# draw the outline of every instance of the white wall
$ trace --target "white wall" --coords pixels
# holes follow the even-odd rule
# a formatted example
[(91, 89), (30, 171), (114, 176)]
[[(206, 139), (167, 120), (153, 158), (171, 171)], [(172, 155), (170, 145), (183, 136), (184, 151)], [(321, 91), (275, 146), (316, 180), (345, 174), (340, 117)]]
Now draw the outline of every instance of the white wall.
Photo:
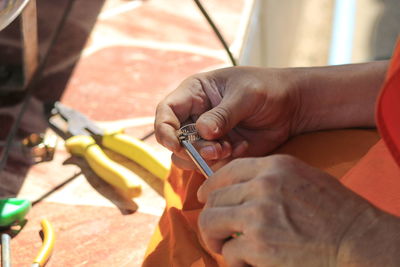
[[(252, 7), (252, 16), (245, 35), (239, 61), (240, 65), (250, 65), (274, 67), (314, 66), (327, 64), (331, 39), (331, 31), (333, 15), (334, 0), (247, 0), (254, 3)], [(353, 45), (352, 62), (363, 62), (389, 55), (396, 39), (396, 35), (400, 33), (400, 0), (357, 0), (357, 7)]]

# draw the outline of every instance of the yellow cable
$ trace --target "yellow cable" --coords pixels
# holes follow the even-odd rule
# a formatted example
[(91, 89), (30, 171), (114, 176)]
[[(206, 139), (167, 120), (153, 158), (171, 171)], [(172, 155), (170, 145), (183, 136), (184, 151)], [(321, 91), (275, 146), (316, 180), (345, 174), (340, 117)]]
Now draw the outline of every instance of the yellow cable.
[(40, 250), (33, 262), (33, 264), (35, 264), (41, 267), (45, 265), (51, 254), (54, 246), (55, 240), (55, 234), (54, 229), (51, 224), (47, 219), (43, 219), (41, 222), (42, 229), (44, 236), (43, 242)]

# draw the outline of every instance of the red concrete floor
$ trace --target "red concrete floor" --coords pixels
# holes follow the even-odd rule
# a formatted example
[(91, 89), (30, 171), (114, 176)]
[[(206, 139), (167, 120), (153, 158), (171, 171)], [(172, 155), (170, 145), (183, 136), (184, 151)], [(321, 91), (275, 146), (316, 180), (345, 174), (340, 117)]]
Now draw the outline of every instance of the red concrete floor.
[[(54, 50), (51, 50), (49, 63), (19, 130), (20, 137), (32, 132), (43, 132), (47, 127), (42, 105), (59, 99), (64, 103), (84, 113), (104, 127), (125, 127), (127, 133), (135, 137), (141, 137), (152, 129), (155, 108), (158, 102), (190, 74), (230, 64), (219, 43), (192, 1), (184, 0), (155, 0), (139, 1), (117, 0), (76, 0), (68, 19)], [(12, 254), (13, 266), (25, 266), (31, 262), (41, 243), (39, 234), (41, 218), (47, 217), (55, 227), (57, 238), (54, 253), (47, 266), (140, 266), (147, 244), (164, 207), (161, 182), (129, 160), (108, 151), (110, 156), (136, 173), (138, 182), (142, 184), (144, 190), (141, 196), (132, 200), (121, 196), (118, 192), (95, 175), (84, 160), (69, 155), (60, 138), (54, 160), (33, 165), (32, 160), (18, 149), (14, 147), (6, 167), (0, 174), (0, 197), (15, 196), (37, 201), (27, 218), (28, 222), (22, 230), (12, 241)], [(229, 43), (234, 41), (245, 0), (208, 0), (203, 3), (219, 26)], [(58, 22), (69, 0), (38, 0), (40, 44), (42, 57), (46, 52)], [(0, 34), (0, 61), (9, 64), (18, 64), (20, 57), (18, 24), (14, 23)], [(18, 110), (19, 94), (0, 98), (0, 141), (4, 139)], [(145, 141), (151, 145), (161, 159), (169, 162), (170, 153), (162, 147), (152, 137)]]

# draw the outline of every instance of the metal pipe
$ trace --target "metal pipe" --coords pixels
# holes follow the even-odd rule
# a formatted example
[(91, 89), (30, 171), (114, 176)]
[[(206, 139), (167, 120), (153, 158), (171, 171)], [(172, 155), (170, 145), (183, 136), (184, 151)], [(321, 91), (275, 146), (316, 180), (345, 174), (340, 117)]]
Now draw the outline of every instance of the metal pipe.
[(3, 233), (1, 236), (1, 247), (2, 263), (2, 267), (11, 267), (11, 253), (10, 242), (11, 238), (9, 234)]

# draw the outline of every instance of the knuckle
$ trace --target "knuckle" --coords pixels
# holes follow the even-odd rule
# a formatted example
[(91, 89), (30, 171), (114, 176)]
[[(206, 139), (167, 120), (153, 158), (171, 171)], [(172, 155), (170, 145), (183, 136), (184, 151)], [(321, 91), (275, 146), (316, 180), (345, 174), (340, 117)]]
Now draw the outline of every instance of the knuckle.
[(181, 84), (185, 84), (185, 87), (196, 86), (196, 87), (200, 85), (201, 85), (201, 79), (199, 75), (200, 74), (194, 74), (187, 77), (187, 78), (183, 80)]
[(229, 242), (227, 242), (222, 248), (221, 253), (228, 266), (233, 266), (237, 267), (238, 266), (242, 266), (236, 262), (237, 260), (235, 254), (233, 250), (233, 248)]
[(203, 74), (195, 74), (185, 79), (183, 83), (187, 86), (184, 86), (190, 90), (194, 95), (200, 95), (204, 96), (205, 94), (204, 88), (205, 88), (207, 83), (207, 79), (205, 75)]
[(234, 166), (253, 166), (257, 165), (257, 158), (253, 158), (247, 157), (249, 158), (236, 158), (232, 160), (229, 164), (230, 165), (233, 167)]
[(155, 135), (155, 137), (158, 143), (162, 145), (165, 143), (165, 136), (163, 131), (161, 125), (155, 125), (155, 131), (154, 129)]
[(261, 193), (265, 195), (267, 193), (273, 191), (279, 187), (279, 177), (274, 175), (268, 175), (260, 178), (257, 178), (251, 181), (252, 184), (253, 182), (253, 186), (257, 191), (261, 191)]
[(232, 170), (238, 167), (239, 166), (240, 166), (243, 161), (243, 159), (237, 158), (235, 159), (234, 159), (227, 164), (226, 167), (227, 169)]
[(218, 200), (219, 196), (218, 191), (212, 191), (209, 195), (207, 199), (207, 204), (211, 207), (215, 206)]
[[(164, 101), (161, 101), (161, 102), (157, 104), (156, 110), (155, 115), (156, 113), (156, 118), (158, 118), (160, 116), (161, 110), (165, 104), (164, 105)], [(157, 125), (157, 121), (156, 119), (156, 123)]]
[(223, 106), (218, 106), (214, 108), (212, 113), (209, 114), (214, 117), (215, 121), (221, 126), (229, 126), (231, 122), (232, 114), (232, 113), (230, 110)]
[(207, 233), (210, 226), (209, 214), (207, 209), (204, 209), (199, 215), (198, 221), (198, 225), (201, 232), (203, 233)]
[(263, 224), (268, 221), (268, 217), (271, 216), (272, 210), (269, 206), (269, 205), (263, 202), (259, 201), (253, 201), (247, 205), (246, 210), (246, 216), (251, 219), (252, 223), (252, 228), (253, 230), (257, 229), (257, 225), (259, 224)]
[(298, 159), (293, 156), (284, 154), (280, 154), (276, 155), (273, 155), (267, 158), (269, 159), (270, 164), (280, 167), (290, 166), (294, 164), (299, 161)]
[(254, 221), (252, 224), (247, 227), (245, 234), (255, 241), (254, 243), (257, 243), (257, 239), (258, 240), (263, 240), (263, 236), (265, 235), (266, 225), (259, 221)]

